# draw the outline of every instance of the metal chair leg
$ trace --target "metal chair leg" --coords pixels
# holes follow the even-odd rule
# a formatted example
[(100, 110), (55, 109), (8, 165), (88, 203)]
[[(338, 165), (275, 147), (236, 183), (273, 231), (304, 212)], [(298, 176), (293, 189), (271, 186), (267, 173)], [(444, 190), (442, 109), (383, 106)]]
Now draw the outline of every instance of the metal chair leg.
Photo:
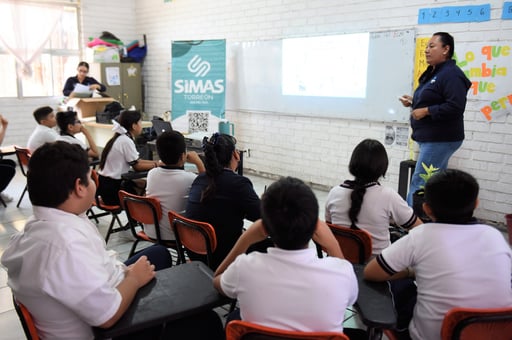
[(17, 204), (17, 208), (19, 208), (21, 202), (27, 190), (27, 185), (26, 185), (19, 200)]

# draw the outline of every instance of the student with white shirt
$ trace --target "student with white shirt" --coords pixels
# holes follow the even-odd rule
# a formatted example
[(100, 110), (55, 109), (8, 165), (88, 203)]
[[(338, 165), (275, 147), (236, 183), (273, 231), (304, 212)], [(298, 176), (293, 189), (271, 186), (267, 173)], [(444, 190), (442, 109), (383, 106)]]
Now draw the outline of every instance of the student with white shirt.
[[(136, 148), (134, 138), (142, 133), (141, 114), (139, 111), (131, 110), (125, 110), (118, 116), (118, 121), (114, 121), (113, 131), (115, 132), (114, 136), (108, 141), (101, 155), (98, 174), (99, 174), (99, 184), (98, 193), (102, 198), (105, 204), (112, 205), (118, 205), (119, 201), (118, 192), (121, 187), (122, 180), (121, 175), (128, 172), (132, 168), (136, 171), (145, 171), (158, 167), (158, 162), (150, 160), (146, 160), (140, 159), (139, 153)], [(129, 192), (135, 193), (134, 189), (127, 186), (122, 188)]]
[[(165, 131), (156, 139), (156, 146), (162, 165), (148, 172), (146, 187), (146, 195), (160, 199), (162, 210), (162, 218), (159, 222), (161, 239), (166, 240), (175, 240), (168, 217), (168, 212), (173, 211), (183, 214), (185, 210), (191, 185), (197, 176), (194, 172), (185, 171), (184, 167), (185, 161), (196, 165), (198, 173), (204, 173), (205, 169), (204, 165), (198, 154), (193, 151), (187, 152), (186, 149), (185, 139), (181, 133), (177, 131)], [(156, 233), (154, 225), (146, 225), (145, 230), (149, 237), (156, 238)]]
[[(60, 136), (59, 140), (62, 140), (72, 144), (76, 144), (80, 145), (83, 149), (87, 151), (89, 157), (94, 158), (99, 158), (99, 152), (97, 147), (90, 133), (77, 117), (77, 112), (73, 111), (63, 111), (57, 113), (57, 123), (59, 127), (60, 131)], [(83, 133), (86, 139), (89, 146), (88, 146), (83, 142), (79, 139), (74, 136), (79, 133)]]
[(32, 153), (39, 147), (45, 143), (50, 143), (55, 141), (59, 139), (59, 135), (54, 128), (57, 125), (56, 118), (54, 111), (51, 107), (47, 106), (38, 108), (34, 111), (33, 115), (38, 125), (32, 133), (27, 143), (27, 147), (30, 151)]
[(474, 177), (460, 170), (448, 169), (438, 173), (429, 179), (425, 186), (425, 201), (423, 209), (433, 222), (416, 227), (403, 237), (384, 250), (366, 266), (364, 275), (367, 280), (381, 281), (392, 280), (414, 275), (417, 288), (417, 296), (410, 294), (409, 299), (415, 302), (413, 313), (405, 308), (400, 295), (409, 290), (393, 290), (399, 321), (403, 315), (409, 316), (410, 323), (408, 329), (412, 339), (440, 339), (441, 326), (444, 316), (449, 309), (456, 307), (483, 308), (495, 308), (512, 306), (511, 270), (512, 266), (512, 253), (502, 234), (493, 227), (480, 223), (473, 216), (473, 211), (477, 207), (479, 186)]
[[(173, 264), (167, 248), (157, 245), (148, 247), (124, 263), (119, 261), (115, 252), (107, 250), (102, 235), (85, 214), (93, 199), (96, 189), (86, 153), (78, 145), (59, 141), (41, 146), (31, 157), (27, 179), (29, 195), (33, 205), (33, 215), (27, 222), (24, 229), (12, 237), (0, 260), (7, 269), (8, 283), (18, 301), (24, 304), (33, 316), (37, 331), (41, 339), (93, 339), (92, 326), (107, 328), (115, 324), (127, 310), (139, 289), (153, 279), (156, 270), (167, 268)], [(213, 334), (211, 339), (219, 339), (222, 332), (222, 325), (216, 312), (210, 311), (167, 323), (164, 330), (158, 326), (125, 336), (120, 339), (153, 339), (162, 334), (162, 338), (169, 338), (171, 334), (177, 338), (204, 339), (206, 334)], [(192, 324), (198, 326), (190, 330)]]

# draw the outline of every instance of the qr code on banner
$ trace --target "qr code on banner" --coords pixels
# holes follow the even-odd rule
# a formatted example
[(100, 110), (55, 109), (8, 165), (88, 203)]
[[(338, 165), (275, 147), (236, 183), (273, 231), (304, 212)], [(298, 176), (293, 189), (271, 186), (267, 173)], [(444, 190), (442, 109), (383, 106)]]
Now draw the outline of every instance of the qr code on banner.
[(204, 132), (208, 131), (208, 125), (209, 125), (208, 121), (211, 111), (187, 111), (187, 113), (189, 121), (189, 133), (200, 132)]

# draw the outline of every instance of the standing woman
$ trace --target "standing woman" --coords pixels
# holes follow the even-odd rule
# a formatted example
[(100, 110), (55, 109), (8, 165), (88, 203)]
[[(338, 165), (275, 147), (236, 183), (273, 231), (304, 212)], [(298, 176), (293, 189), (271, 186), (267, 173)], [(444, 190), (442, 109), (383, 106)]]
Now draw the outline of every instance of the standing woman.
[(96, 90), (103, 93), (106, 89), (105, 85), (101, 84), (94, 78), (87, 76), (89, 72), (89, 65), (86, 61), (82, 61), (78, 64), (77, 71), (77, 75), (73, 77), (68, 78), (63, 89), (63, 96), (70, 96), (73, 92), (75, 88), (76, 84), (81, 84), (85, 86), (88, 86), (91, 91)]
[[(213, 254), (213, 270), (219, 265), (231, 249), (241, 234), (245, 219), (254, 221), (260, 218), (260, 201), (249, 179), (236, 173), (240, 158), (239, 151), (235, 149), (236, 139), (230, 135), (215, 133), (209, 140), (206, 136), (203, 141), (203, 147), (205, 154), (205, 163), (206, 172), (198, 175), (192, 184), (186, 208), (186, 216), (192, 219), (209, 223), (215, 228), (217, 239), (217, 248)], [(196, 260), (206, 260), (199, 255), (189, 252), (189, 258)]]
[[(126, 110), (121, 112), (117, 123), (114, 119), (114, 125), (113, 130), (115, 134), (107, 143), (101, 155), (98, 174), (99, 174), (99, 182), (98, 193), (106, 204), (111, 205), (115, 205), (119, 204), (118, 192), (121, 187), (121, 175), (129, 171), (131, 166), (136, 171), (145, 171), (157, 167), (158, 163), (154, 161), (140, 159), (134, 140), (134, 138), (141, 134), (142, 129), (141, 114), (139, 111)], [(135, 193), (133, 189), (131, 191), (129, 187), (124, 187), (122, 189)]]
[(423, 171), (422, 163), (446, 170), (450, 156), (461, 146), (464, 139), (464, 119), (463, 115), (465, 110), (467, 92), (472, 84), (452, 58), (454, 54), (454, 38), (446, 32), (437, 32), (432, 36), (425, 50), (426, 60), (429, 65), (425, 72), (419, 77), (419, 85), (412, 96), (404, 95), (400, 100), (404, 106), (412, 109), (410, 119), (412, 130), (412, 139), (419, 144), (419, 153), (415, 170), (412, 177), (407, 199), (408, 204), (412, 207), (412, 197), (415, 191), (424, 183), (420, 176)]

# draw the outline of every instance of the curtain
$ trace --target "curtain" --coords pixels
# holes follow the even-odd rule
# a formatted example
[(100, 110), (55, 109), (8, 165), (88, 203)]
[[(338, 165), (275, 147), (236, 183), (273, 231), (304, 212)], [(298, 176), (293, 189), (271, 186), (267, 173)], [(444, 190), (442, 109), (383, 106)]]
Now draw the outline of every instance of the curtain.
[(31, 64), (39, 57), (42, 51), (58, 24), (63, 12), (63, 6), (53, 6), (24, 3), (17, 2), (0, 2), (0, 43), (7, 51), (15, 57), (18, 63), (18, 74), (22, 77), (30, 77), (32, 74)]

